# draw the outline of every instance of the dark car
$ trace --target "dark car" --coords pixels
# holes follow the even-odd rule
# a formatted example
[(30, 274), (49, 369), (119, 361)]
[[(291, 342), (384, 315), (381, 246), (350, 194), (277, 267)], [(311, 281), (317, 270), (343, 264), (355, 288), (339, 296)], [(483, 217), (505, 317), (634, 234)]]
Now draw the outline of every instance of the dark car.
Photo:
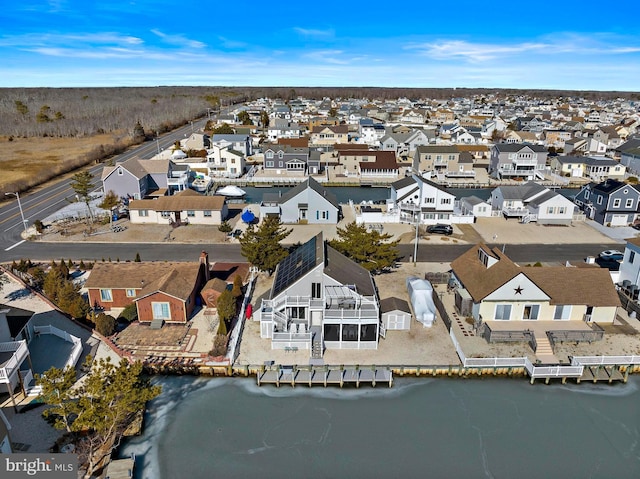
[(451, 235), (453, 232), (453, 228), (451, 225), (443, 224), (434, 224), (436, 225), (431, 225), (427, 227), (427, 232), (430, 233), (438, 234)]

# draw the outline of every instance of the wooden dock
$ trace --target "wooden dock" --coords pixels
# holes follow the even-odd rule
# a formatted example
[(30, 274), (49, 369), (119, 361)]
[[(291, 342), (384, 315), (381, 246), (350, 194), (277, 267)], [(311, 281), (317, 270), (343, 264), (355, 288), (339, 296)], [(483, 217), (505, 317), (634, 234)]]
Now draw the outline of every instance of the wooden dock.
[(340, 368), (328, 367), (323, 369), (306, 367), (274, 366), (257, 374), (257, 382), (259, 386), (264, 384), (289, 385), (293, 387), (297, 385), (316, 386), (320, 385), (324, 387), (335, 386), (355, 385), (356, 389), (362, 384), (370, 384), (374, 387), (378, 384), (387, 384), (390, 388), (393, 384), (393, 373), (389, 367), (374, 367), (361, 369), (353, 366), (345, 366)]
[(628, 376), (628, 370), (623, 373), (618, 367), (612, 366), (586, 366), (581, 377), (577, 378), (577, 382), (586, 381), (590, 381), (594, 383), (601, 381), (605, 381), (609, 383), (617, 382), (618, 381), (626, 383)]

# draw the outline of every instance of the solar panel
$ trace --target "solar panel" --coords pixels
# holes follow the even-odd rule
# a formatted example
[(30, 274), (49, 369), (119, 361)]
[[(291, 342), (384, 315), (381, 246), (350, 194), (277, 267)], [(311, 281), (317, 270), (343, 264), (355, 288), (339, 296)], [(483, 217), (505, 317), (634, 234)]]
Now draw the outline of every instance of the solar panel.
[(306, 243), (299, 247), (279, 263), (274, 282), (272, 293), (272, 298), (276, 296), (282, 291), (292, 284), (312, 269), (316, 264), (316, 245), (317, 237), (313, 237)]

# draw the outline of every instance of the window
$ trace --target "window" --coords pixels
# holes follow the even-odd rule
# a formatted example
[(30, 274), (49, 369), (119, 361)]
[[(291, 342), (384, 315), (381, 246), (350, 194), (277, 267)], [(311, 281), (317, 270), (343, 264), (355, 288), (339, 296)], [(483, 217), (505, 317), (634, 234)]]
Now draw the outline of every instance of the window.
[(148, 210), (139, 210), (138, 213), (139, 216), (142, 217), (148, 217)]
[(126, 289), (126, 296), (129, 297), (135, 297), (136, 295), (135, 289)]
[(553, 320), (568, 320), (570, 316), (571, 310), (571, 306), (563, 305), (557, 305), (555, 308), (554, 316)]
[(195, 211), (193, 210), (188, 210), (187, 213), (187, 217), (195, 217)]
[(441, 200), (441, 204), (451, 204), (451, 198), (442, 198)]
[(204, 217), (211, 217), (212, 215), (212, 211), (210, 210), (204, 210), (203, 213)]
[(615, 208), (619, 208), (621, 204), (621, 200), (620, 198), (616, 198), (615, 200), (614, 198), (613, 207)]
[(161, 213), (161, 217), (166, 218), (170, 217), (171, 216), (171, 212), (167, 211), (162, 211)]
[(270, 151), (270, 150), (266, 152), (266, 158), (271, 159), (275, 156), (274, 155), (273, 151)]
[(548, 207), (547, 210), (547, 214), (554, 214), (555, 210), (555, 208), (553, 207)]
[(431, 197), (426, 197), (424, 200), (425, 204), (434, 204), (435, 202), (435, 198)]
[(171, 319), (170, 312), (170, 308), (168, 302), (152, 302), (153, 319)]
[(591, 193), (587, 190), (586, 189), (584, 196), (586, 201), (587, 199), (588, 201), (590, 194)]
[(630, 199), (627, 199), (625, 204), (625, 208), (629, 208), (627, 209), (633, 208), (633, 199), (629, 198)]
[(321, 298), (321, 283), (315, 283), (315, 282), (311, 284), (312, 288), (312, 292), (311, 295), (313, 299)]
[(565, 214), (566, 210), (566, 207), (558, 207), (558, 214)]
[(629, 259), (629, 263), (633, 263), (635, 258), (635, 253), (634, 251), (630, 251)]
[(101, 301), (106, 302), (111, 302), (113, 301), (112, 294), (112, 290), (110, 289), (100, 289), (100, 291)]
[(526, 305), (524, 306), (523, 315), (523, 319), (526, 320), (537, 320), (539, 315), (539, 305)]
[(274, 162), (272, 161), (266, 161), (266, 167), (269, 168), (274, 166)]
[(600, 195), (597, 196), (597, 201), (595, 202), (599, 205), (602, 205), (602, 196)]
[(495, 319), (498, 320), (508, 320), (510, 319), (511, 311), (511, 305), (507, 304), (500, 304), (496, 305), (495, 315)]
[(118, 175), (121, 176), (123, 175), (123, 170), (124, 169), (120, 168), (118, 170)]

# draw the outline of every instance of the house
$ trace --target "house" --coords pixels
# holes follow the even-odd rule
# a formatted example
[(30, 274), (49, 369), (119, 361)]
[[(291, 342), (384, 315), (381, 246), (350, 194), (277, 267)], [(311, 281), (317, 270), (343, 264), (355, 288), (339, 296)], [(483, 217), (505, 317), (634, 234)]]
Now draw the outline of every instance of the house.
[(211, 136), (211, 146), (227, 147), (240, 152), (244, 155), (245, 158), (253, 155), (253, 148), (251, 138), (251, 136), (247, 134), (215, 134)]
[(619, 282), (622, 287), (632, 298), (637, 299), (640, 294), (640, 237), (634, 237), (626, 240), (627, 242), (625, 247), (624, 254), (619, 270)]
[(547, 153), (546, 148), (540, 145), (522, 144), (515, 144), (497, 143), (491, 149), (491, 154), (489, 170), (489, 174), (493, 177), (499, 179), (504, 179), (523, 178), (527, 180), (544, 179), (543, 171), (546, 167)]
[(214, 145), (208, 150), (207, 157), (207, 174), (211, 177), (221, 177), (236, 178), (240, 177), (244, 174), (246, 166), (246, 160), (242, 152), (232, 149), (230, 145), (222, 147)]
[(498, 210), (505, 218), (516, 217), (525, 222), (535, 221), (539, 224), (551, 225), (570, 225), (573, 219), (575, 205), (572, 201), (558, 193), (531, 181), (521, 185), (505, 185), (495, 188), (491, 193), (491, 206), (494, 211)]
[[(113, 191), (118, 197), (125, 198), (142, 199), (153, 193), (157, 195), (163, 195), (167, 193), (168, 185), (168, 178), (173, 177), (172, 173), (176, 166), (174, 162), (168, 159), (148, 159), (132, 158), (112, 166), (104, 166), (101, 178), (104, 192)], [(183, 190), (187, 188), (187, 178), (179, 173), (178, 178), (183, 180), (175, 185), (177, 190)]]
[(302, 130), (298, 124), (289, 120), (280, 118), (275, 118), (269, 127), (267, 137), (269, 142), (277, 142), (281, 138), (299, 138), (302, 134)]
[(378, 296), (371, 274), (364, 268), (331, 247), (323, 239), (323, 234), (319, 233), (282, 260), (276, 268), (272, 287), (268, 293), (260, 299), (253, 318), (260, 321), (261, 337), (271, 339), (271, 349), (281, 349), (295, 347), (309, 350), (312, 357), (321, 358), (325, 349), (347, 349), (368, 350), (377, 349), (380, 330), (380, 312)]
[(133, 200), (129, 202), (129, 216), (132, 224), (173, 224), (177, 225), (184, 224), (219, 225), (225, 220), (228, 214), (228, 208), (224, 197), (216, 195), (212, 196), (204, 195), (192, 190), (184, 190), (172, 196), (165, 196), (157, 199)]
[(334, 193), (321, 185), (311, 177), (289, 190), (285, 194), (275, 193), (266, 193), (260, 205), (260, 219), (269, 216), (279, 216), (282, 223), (332, 224), (337, 224), (342, 216), (341, 208)]
[(595, 267), (580, 268), (563, 266), (523, 267), (516, 264), (497, 248), (491, 248), (483, 244), (478, 244), (451, 262), (453, 284), (455, 288), (455, 302), (459, 314), (472, 317), (480, 334), (490, 341), (501, 333), (512, 338), (515, 334), (534, 335), (536, 346), (549, 345), (548, 336), (561, 338), (566, 331), (581, 331), (588, 340), (601, 339), (601, 331), (594, 331), (591, 324), (613, 324), (620, 301), (608, 270)]
[(203, 286), (210, 278), (210, 267), (207, 253), (203, 251), (198, 262), (96, 263), (85, 285), (91, 307), (115, 314), (135, 302), (140, 323), (154, 321), (174, 323), (184, 323), (189, 320), (200, 302), (200, 292)]
[(206, 134), (198, 133), (192, 133), (189, 137), (185, 139), (180, 142), (180, 146), (186, 150), (205, 150), (210, 148), (210, 136)]
[(216, 308), (218, 299), (221, 293), (227, 289), (231, 290), (233, 286), (236, 276), (239, 276), (243, 285), (248, 281), (250, 267), (249, 263), (238, 263), (216, 262), (210, 268), (210, 279), (203, 287), (200, 293), (204, 305), (208, 308)]
[(409, 330), (412, 316), (410, 307), (407, 301), (396, 297), (381, 299), (380, 303), (381, 321), (382, 325), (386, 331), (393, 330)]
[(284, 145), (266, 145), (263, 150), (264, 154), (264, 162), (263, 166), (265, 173), (280, 175), (306, 175), (309, 159), (309, 148), (295, 148)]
[[(361, 182), (363, 180), (379, 178), (389, 178), (394, 179), (399, 176), (399, 166), (393, 152), (383, 152), (377, 152), (374, 161), (363, 161), (358, 164), (357, 172), (361, 179)], [(389, 155), (385, 155), (382, 153), (392, 153)]]
[(13, 452), (12, 447), (12, 443), (10, 434), (11, 426), (7, 418), (0, 408), (0, 454), (10, 454)]
[(349, 143), (349, 129), (348, 125), (337, 125), (335, 126), (319, 126), (312, 129), (310, 136), (310, 143), (317, 146), (330, 146), (337, 143)]
[(608, 179), (603, 182), (597, 183), (593, 182), (583, 186), (576, 196), (574, 201), (585, 213), (588, 218), (607, 226), (626, 226), (635, 222), (638, 216), (640, 197), (640, 191), (636, 185), (632, 185), (612, 179)]
[(635, 175), (640, 175), (640, 139), (630, 139), (622, 145), (616, 150), (620, 155), (620, 163), (626, 167), (629, 172)]
[(603, 157), (588, 156), (583, 158), (585, 170), (585, 175), (594, 181), (602, 181), (610, 178), (618, 180), (623, 180), (626, 175), (626, 167), (619, 162), (611, 158)]
[(454, 212), (455, 196), (439, 185), (419, 175), (413, 174), (391, 184), (390, 200), (393, 205), (393, 210), (399, 213), (400, 222), (427, 224), (444, 223), (451, 224)]
[(463, 215), (472, 215), (476, 218), (481, 217), (492, 217), (492, 209), (491, 204), (486, 201), (481, 199), (474, 195), (470, 196), (461, 198), (460, 203), (461, 211)]
[(473, 158), (471, 154), (466, 151), (461, 151), (457, 145), (432, 145), (428, 146), (419, 146), (414, 153), (412, 167), (415, 172), (429, 172), (439, 178), (450, 177), (464, 177), (475, 178), (475, 173), (473, 166)]
[[(382, 176), (398, 176), (398, 167), (394, 151), (374, 151), (361, 148), (357, 149), (338, 149), (338, 166), (335, 168), (340, 168), (345, 176), (357, 176), (364, 171), (366, 175), (376, 176), (379, 172)], [(364, 164), (372, 164), (371, 169)]]

